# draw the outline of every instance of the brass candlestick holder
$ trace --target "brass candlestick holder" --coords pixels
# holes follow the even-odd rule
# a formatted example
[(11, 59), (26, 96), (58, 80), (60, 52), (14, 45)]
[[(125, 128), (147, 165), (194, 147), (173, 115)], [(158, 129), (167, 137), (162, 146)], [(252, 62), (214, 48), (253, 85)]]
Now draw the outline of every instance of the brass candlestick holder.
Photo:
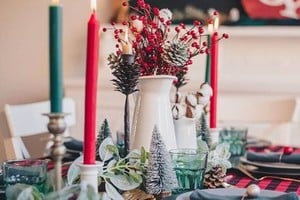
[(62, 187), (62, 179), (61, 181), (62, 173), (62, 160), (66, 151), (66, 149), (63, 143), (63, 134), (67, 126), (64, 118), (68, 114), (64, 113), (47, 113), (49, 114), (44, 114), (44, 115), (49, 117), (49, 122), (47, 126), (50, 133), (54, 136), (53, 139), (53, 145), (51, 146), (51, 150), (50, 155), (54, 163), (54, 168), (55, 174), (54, 178), (55, 178), (54, 182), (55, 184), (54, 189), (57, 191), (61, 189)]

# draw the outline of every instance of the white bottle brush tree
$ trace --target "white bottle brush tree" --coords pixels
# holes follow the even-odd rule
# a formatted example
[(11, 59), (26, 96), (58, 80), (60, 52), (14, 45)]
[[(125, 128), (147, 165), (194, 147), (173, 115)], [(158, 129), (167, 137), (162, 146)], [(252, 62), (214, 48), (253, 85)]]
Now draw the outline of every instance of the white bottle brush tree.
[(100, 146), (104, 139), (106, 139), (108, 137), (112, 137), (111, 131), (109, 125), (108, 121), (109, 120), (105, 119), (104, 120), (99, 131), (97, 136), (96, 147), (96, 160), (101, 160), (99, 153), (99, 151), (98, 151)]
[(156, 126), (155, 125), (153, 132), (150, 148), (148, 164), (147, 172), (146, 177), (146, 191), (151, 194), (153, 194), (159, 197), (165, 193), (169, 193), (174, 188), (177, 186), (177, 181), (175, 172), (172, 166), (171, 158), (169, 153)]

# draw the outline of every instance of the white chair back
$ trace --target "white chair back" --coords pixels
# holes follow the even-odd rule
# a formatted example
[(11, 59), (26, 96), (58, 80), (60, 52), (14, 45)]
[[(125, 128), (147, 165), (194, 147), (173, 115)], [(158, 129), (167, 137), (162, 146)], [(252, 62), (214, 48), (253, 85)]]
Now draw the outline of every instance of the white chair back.
[(248, 127), (248, 134), (256, 137), (262, 139), (268, 140), (275, 144), (279, 144), (286, 145), (290, 144), (291, 140), (291, 126), (293, 122), (297, 121), (297, 116), (296, 109), (297, 103), (295, 98), (264, 98), (260, 97), (226, 96), (222, 96), (219, 101), (218, 108), (219, 108), (218, 119), (219, 124), (221, 127), (236, 126)]
[[(20, 159), (23, 158), (29, 158), (30, 155), (21, 138), (25, 136), (30, 136), (48, 132), (47, 125), (49, 121), (48, 117), (42, 114), (50, 112), (50, 101), (41, 101), (43, 102), (38, 102), (26, 104), (12, 105), (6, 104), (4, 108), (5, 115), (7, 119), (9, 129), (11, 138), (12, 138), (13, 148), (15, 152), (16, 158)], [(65, 117), (67, 127), (75, 125), (75, 104), (72, 98), (63, 98), (63, 112), (70, 114)], [(64, 135), (68, 137), (68, 128)]]

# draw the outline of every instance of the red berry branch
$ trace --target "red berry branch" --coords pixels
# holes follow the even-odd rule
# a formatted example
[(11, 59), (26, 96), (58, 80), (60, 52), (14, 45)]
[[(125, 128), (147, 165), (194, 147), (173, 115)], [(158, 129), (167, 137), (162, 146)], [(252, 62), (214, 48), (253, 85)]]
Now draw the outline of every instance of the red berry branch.
[[(117, 47), (116, 55), (120, 55), (122, 53), (121, 44), (125, 42), (131, 42), (135, 56), (135, 61), (139, 66), (141, 76), (150, 75), (160, 75), (160, 74), (180, 76), (183, 85), (185, 84), (187, 79), (183, 78), (188, 71), (188, 66), (192, 64), (192, 58), (200, 54), (209, 53), (209, 48), (206, 42), (206, 36), (203, 26), (200, 21), (196, 20), (194, 22), (191, 26), (186, 26), (183, 22), (175, 26), (172, 26), (172, 14), (170, 10), (166, 9), (159, 9), (150, 5), (143, 0), (137, 0), (136, 6), (131, 6), (128, 1), (125, 1), (121, 4), (126, 7), (129, 6), (133, 12), (127, 21), (123, 21), (122, 25), (127, 27), (131, 31), (129, 41), (124, 41), (124, 32), (123, 28), (119, 28), (112, 22), (111, 27), (103, 29), (104, 32), (112, 28), (114, 35), (114, 37), (118, 43)], [(172, 28), (175, 35), (173, 37), (169, 37)], [(221, 38), (228, 38), (228, 34), (223, 34)], [(180, 82), (176, 81), (177, 87), (182, 86)], [(203, 36), (205, 40), (203, 42)]]

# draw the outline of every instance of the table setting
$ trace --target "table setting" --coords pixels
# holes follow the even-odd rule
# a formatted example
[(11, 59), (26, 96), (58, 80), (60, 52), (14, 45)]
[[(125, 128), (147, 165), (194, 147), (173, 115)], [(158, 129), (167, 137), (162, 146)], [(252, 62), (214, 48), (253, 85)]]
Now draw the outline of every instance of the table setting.
[[(229, 37), (227, 33), (219, 34), (219, 15), (216, 10), (212, 12), (207, 22), (194, 21), (191, 25), (179, 24), (171, 26), (173, 13), (167, 8), (161, 9), (154, 7), (142, 0), (138, 0), (135, 6), (126, 1), (121, 6), (132, 9), (133, 13), (119, 25), (113, 22), (101, 30), (99, 21), (96, 14), (97, 0), (90, 0), (91, 11), (87, 26), (86, 73), (85, 103), (83, 141), (72, 139), (64, 141), (63, 134), (66, 128), (65, 117), (69, 114), (63, 112), (62, 103), (63, 96), (61, 31), (62, 27), (62, 8), (58, 0), (53, 0), (49, 6), (49, 27), (50, 101), (51, 112), (40, 114), (50, 119), (47, 128), (54, 139), (48, 157), (17, 160), (8, 160), (2, 163), (1, 178), (1, 199), (23, 199), (50, 200), (55, 199), (128, 200), (161, 199), (170, 200), (233, 199), (262, 199), (273, 200), (298, 199), (300, 192), (300, 148), (281, 146), (273, 146), (267, 141), (251, 140), (247, 133), (247, 127), (218, 127), (218, 42)], [(115, 50), (106, 59), (113, 75), (112, 84), (115, 90), (124, 96), (123, 130), (114, 135), (109, 126), (109, 116), (103, 121), (99, 132), (96, 125), (98, 62), (100, 34), (113, 34), (116, 41)], [(185, 93), (180, 91), (188, 82), (188, 71), (194, 57), (206, 54), (205, 82), (193, 91)], [(135, 106), (132, 118), (129, 100), (135, 93)]]
[[(274, 145), (255, 148), (251, 147), (247, 149), (244, 155), (239, 156), (235, 159), (241, 160), (237, 165), (227, 169), (225, 180), (227, 181), (220, 188), (210, 189), (205, 188), (193, 190), (179, 194), (166, 198), (168, 200), (212, 199), (242, 199), (248, 190), (255, 190), (259, 189), (259, 195), (251, 196), (251, 199), (299, 199), (300, 187), (299, 170), (289, 171), (290, 166), (286, 167), (284, 163), (277, 163), (273, 162), (274, 169), (278, 168), (280, 170), (274, 172), (268, 168), (272, 166), (272, 162), (267, 162), (268, 160), (261, 159), (262, 165), (266, 165), (268, 166), (258, 174), (255, 171), (245, 167), (245, 161), (248, 165), (246, 154), (249, 152), (259, 153), (259, 156), (263, 156), (268, 157), (268, 153), (279, 155), (283, 152), (284, 149), (291, 149), (290, 147)], [(299, 154), (299, 148), (292, 148), (296, 158)], [(291, 168), (296, 168), (300, 166), (295, 165)], [(261, 165), (258, 160), (256, 165)]]

